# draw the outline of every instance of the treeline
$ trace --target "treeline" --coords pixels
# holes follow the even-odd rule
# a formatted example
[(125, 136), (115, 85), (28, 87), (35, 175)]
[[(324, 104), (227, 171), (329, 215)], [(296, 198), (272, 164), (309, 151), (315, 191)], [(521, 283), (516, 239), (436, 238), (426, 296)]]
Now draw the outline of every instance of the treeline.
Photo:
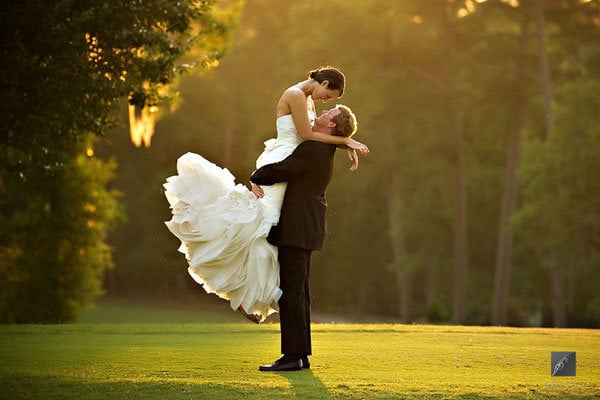
[(369, 144), (372, 152), (352, 175), (343, 153), (338, 156), (334, 180), (329, 189), (329, 235), (324, 252), (315, 256), (312, 278), (314, 310), (380, 316), (406, 322), (419, 321), (455, 323), (598, 327), (600, 323), (599, 267), (600, 231), (600, 158), (595, 154), (600, 140), (599, 31), (600, 6), (597, 2), (491, 1), (310, 1), (298, 3), (258, 0), (246, 2), (231, 51), (208, 75), (184, 78), (179, 87), (182, 103), (176, 112), (159, 121), (152, 148), (134, 152), (122, 133), (115, 136), (112, 150), (119, 155), (119, 185), (126, 194), (129, 218), (113, 238), (118, 266), (109, 276), (109, 293), (175, 296), (200, 290), (185, 274), (185, 262), (162, 222), (170, 217), (160, 184), (173, 173), (177, 156), (192, 150), (229, 169), (245, 183), (265, 140), (274, 135), (274, 106), (284, 88), (304, 78), (307, 71), (326, 62), (342, 69), (350, 82), (341, 101), (356, 110), (360, 126), (357, 138)]

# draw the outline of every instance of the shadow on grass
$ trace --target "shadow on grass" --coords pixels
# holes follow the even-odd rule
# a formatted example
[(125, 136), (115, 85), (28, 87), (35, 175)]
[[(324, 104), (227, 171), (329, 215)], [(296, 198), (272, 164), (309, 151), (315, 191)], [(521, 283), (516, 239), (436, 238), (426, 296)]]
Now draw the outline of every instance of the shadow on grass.
[(0, 376), (0, 400), (9, 400), (54, 399), (58, 400), (71, 399), (99, 400), (116, 399), (149, 399), (194, 400), (201, 399), (224, 400), (241, 400), (252, 399), (256, 400), (285, 398), (290, 393), (280, 388), (269, 388), (254, 386), (243, 388), (235, 388), (228, 385), (215, 383), (205, 383), (201, 384), (166, 381), (96, 381), (80, 380), (61, 377), (37, 376)]
[(314, 375), (312, 371), (310, 369), (297, 372), (282, 372), (277, 374), (287, 379), (290, 383), (292, 392), (297, 399), (329, 399), (330, 395), (326, 387), (320, 379)]

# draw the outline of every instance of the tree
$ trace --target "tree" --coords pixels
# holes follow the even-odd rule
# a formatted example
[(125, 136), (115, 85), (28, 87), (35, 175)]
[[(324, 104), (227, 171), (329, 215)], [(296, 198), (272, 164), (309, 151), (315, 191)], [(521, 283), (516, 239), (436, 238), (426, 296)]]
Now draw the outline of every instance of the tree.
[[(599, 316), (597, 296), (588, 283), (597, 280), (597, 241), (598, 189), (593, 171), (597, 168), (597, 158), (587, 151), (597, 145), (598, 136), (597, 121), (598, 91), (597, 73), (600, 50), (597, 44), (600, 33), (596, 19), (600, 10), (598, 3), (566, 2), (550, 6), (535, 2), (539, 42), (539, 64), (543, 72), (537, 86), (545, 116), (544, 123), (537, 128), (537, 134), (526, 144), (521, 175), (524, 195), (523, 204), (513, 220), (516, 233), (521, 240), (518, 261), (523, 264), (535, 264), (532, 268), (542, 280), (543, 286), (537, 289), (546, 306), (539, 307), (545, 324), (557, 326), (598, 326)], [(555, 46), (546, 46), (543, 37), (546, 32), (552, 32), (547, 40)], [(553, 58), (564, 60), (560, 63), (553, 62)]]
[(111, 249), (105, 242), (107, 231), (119, 220), (122, 211), (117, 202), (118, 192), (107, 187), (114, 175), (115, 162), (105, 162), (91, 155), (91, 147), (94, 137), (89, 133), (65, 153), (77, 154), (71, 158), (64, 157), (61, 167), (43, 175), (30, 172), (24, 185), (21, 175), (5, 174), (2, 200), (3, 214), (0, 220), (2, 236), (0, 272), (2, 291), (0, 298), (0, 320), (5, 323), (44, 322), (63, 322), (75, 320), (78, 311), (86, 302), (102, 293), (103, 274), (106, 269), (112, 267)]
[(600, 320), (597, 290), (591, 282), (597, 282), (600, 259), (598, 251), (600, 226), (598, 202), (600, 191), (595, 172), (600, 166), (595, 152), (600, 140), (599, 122), (597, 112), (599, 82), (582, 81), (563, 86), (556, 92), (561, 104), (557, 105), (555, 133), (546, 140), (539, 139), (533, 140), (525, 147), (521, 178), (523, 182), (523, 205), (515, 217), (513, 223), (520, 241), (518, 261), (522, 264), (534, 265), (535, 274), (544, 285), (537, 290), (548, 306), (545, 311), (547, 322), (555, 326), (587, 325), (597, 327)]
[[(212, 1), (186, 1), (150, 0), (119, 3), (105, 2), (56, 0), (48, 1), (8, 2), (0, 16), (3, 31), (1, 85), (5, 97), (0, 113), (3, 129), (0, 135), (0, 227), (0, 254), (5, 255), (0, 272), (1, 291), (0, 318), (1, 322), (61, 322), (74, 320), (79, 310), (101, 293), (101, 283), (104, 271), (112, 266), (110, 249), (105, 243), (105, 234), (118, 218), (117, 193), (108, 187), (115, 164), (94, 158), (93, 135), (103, 135), (118, 122), (119, 100), (125, 97), (139, 108), (157, 106), (164, 98), (161, 88), (171, 83), (185, 68), (177, 62), (197, 37), (207, 35), (219, 25), (207, 18)], [(222, 53), (205, 53), (205, 62), (219, 58)], [(203, 24), (193, 32), (194, 20)]]
[(513, 236), (510, 226), (510, 222), (517, 208), (518, 188), (518, 179), (517, 175), (520, 163), (521, 145), (526, 115), (526, 106), (528, 95), (527, 90), (529, 86), (527, 80), (528, 51), (530, 36), (530, 16), (527, 10), (520, 14), (518, 43), (513, 47), (516, 49), (513, 57), (512, 72), (514, 92), (514, 120), (506, 151), (506, 167), (500, 212), (496, 257), (492, 303), (491, 323), (495, 325), (507, 325), (508, 317), (507, 312), (510, 289), (512, 260)]
[[(513, 239), (514, 231), (511, 227), (511, 220), (517, 210), (517, 196), (519, 185), (516, 175), (520, 161), (521, 139), (525, 130), (527, 117), (543, 121), (537, 134), (542, 138), (550, 138), (555, 126), (553, 86), (551, 67), (551, 60), (561, 52), (569, 53), (575, 48), (587, 48), (587, 40), (570, 41), (569, 47), (561, 48), (560, 40), (551, 40), (557, 37), (561, 37), (575, 25), (579, 25), (590, 36), (594, 36), (593, 29), (587, 32), (585, 13), (590, 11), (591, 6), (576, 2), (548, 5), (536, 0), (514, 9), (501, 5), (513, 19), (521, 19), (519, 49), (514, 58), (516, 62), (513, 68), (515, 101), (514, 126), (507, 151), (506, 177), (501, 207), (491, 321), (495, 324), (507, 324), (509, 316), (509, 304), (511, 279)], [(549, 269), (551, 276), (555, 275), (552, 281), (556, 299), (562, 297), (563, 267)], [(539, 262), (546, 265), (554, 265), (556, 260), (553, 254), (547, 253)], [(561, 32), (557, 34), (548, 41), (547, 32)], [(573, 54), (564, 54), (564, 57), (574, 59)], [(527, 107), (535, 111), (527, 116)], [(546, 14), (551, 16), (550, 25), (546, 20)], [(542, 105), (533, 107), (537, 103)], [(565, 312), (558, 312), (564, 316)], [(559, 318), (564, 321), (565, 317)]]

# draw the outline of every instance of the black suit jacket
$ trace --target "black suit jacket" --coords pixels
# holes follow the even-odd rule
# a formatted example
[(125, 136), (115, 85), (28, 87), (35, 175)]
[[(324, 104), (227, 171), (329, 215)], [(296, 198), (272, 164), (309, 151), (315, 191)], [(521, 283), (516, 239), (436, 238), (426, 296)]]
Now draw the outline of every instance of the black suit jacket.
[(287, 182), (287, 186), (280, 217), (279, 223), (271, 229), (267, 241), (276, 246), (288, 245), (311, 250), (321, 250), (324, 241), (326, 229), (326, 204), (325, 190), (331, 179), (336, 146), (315, 141), (303, 141), (290, 156), (280, 162), (263, 166), (254, 172), (250, 178), (251, 182), (261, 185), (270, 185), (281, 182)]

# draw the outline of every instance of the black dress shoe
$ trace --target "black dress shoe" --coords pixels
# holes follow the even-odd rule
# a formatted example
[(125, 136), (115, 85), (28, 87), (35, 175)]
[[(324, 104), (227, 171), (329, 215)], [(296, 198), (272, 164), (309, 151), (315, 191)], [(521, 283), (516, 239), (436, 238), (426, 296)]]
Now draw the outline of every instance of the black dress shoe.
[(302, 366), (303, 369), (309, 369), (310, 367), (310, 363), (308, 357), (309, 356), (303, 356), (301, 359), (303, 365)]
[(297, 371), (303, 369), (303, 363), (302, 359), (293, 360), (288, 362), (282, 362), (282, 359), (280, 359), (271, 364), (258, 366), (260, 371), (268, 372), (289, 371)]

